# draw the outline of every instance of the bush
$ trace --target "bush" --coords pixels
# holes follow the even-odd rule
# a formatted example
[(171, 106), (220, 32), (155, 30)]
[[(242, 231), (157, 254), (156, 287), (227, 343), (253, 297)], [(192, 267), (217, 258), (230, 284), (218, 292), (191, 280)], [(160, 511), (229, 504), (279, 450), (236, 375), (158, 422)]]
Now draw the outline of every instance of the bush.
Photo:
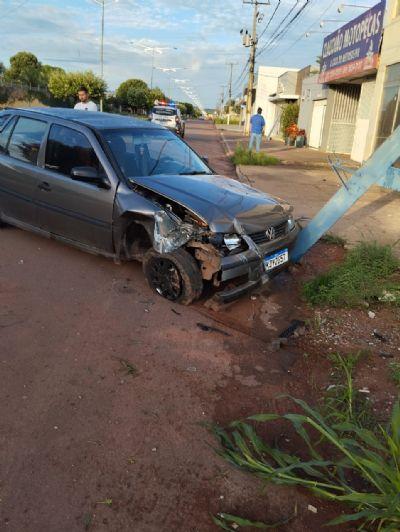
[[(390, 279), (399, 267), (399, 262), (394, 256), (390, 246), (383, 246), (376, 243), (361, 243), (349, 252), (343, 263), (333, 267), (326, 273), (320, 275), (303, 286), (303, 293), (306, 299), (313, 305), (326, 304), (333, 306), (348, 306), (353, 307), (358, 306), (366, 302), (381, 301), (390, 301), (400, 304), (400, 284)], [(386, 296), (391, 294), (391, 298)]]
[(283, 108), (280, 121), (281, 131), (282, 135), (286, 137), (286, 130), (294, 124), (297, 124), (299, 113), (299, 106), (296, 102), (292, 104), (286, 104)]
[(236, 148), (234, 154), (231, 158), (231, 161), (236, 165), (245, 165), (266, 166), (279, 164), (280, 160), (276, 157), (270, 156), (263, 152), (254, 152), (239, 144)]

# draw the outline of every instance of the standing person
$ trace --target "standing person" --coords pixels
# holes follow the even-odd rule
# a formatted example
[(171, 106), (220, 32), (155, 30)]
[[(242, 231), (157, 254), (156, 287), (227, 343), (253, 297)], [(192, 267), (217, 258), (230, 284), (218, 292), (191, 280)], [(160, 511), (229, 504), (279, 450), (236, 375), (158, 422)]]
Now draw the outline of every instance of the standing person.
[(251, 128), (251, 134), (249, 144), (249, 150), (252, 150), (254, 143), (256, 144), (256, 152), (259, 152), (261, 147), (262, 137), (264, 131), (265, 125), (265, 120), (262, 115), (262, 109), (258, 107), (257, 113), (252, 116), (250, 120)]
[(79, 102), (75, 104), (74, 109), (78, 110), (91, 111), (98, 111), (97, 105), (92, 101), (90, 99), (88, 90), (85, 86), (81, 86), (78, 91), (78, 94)]

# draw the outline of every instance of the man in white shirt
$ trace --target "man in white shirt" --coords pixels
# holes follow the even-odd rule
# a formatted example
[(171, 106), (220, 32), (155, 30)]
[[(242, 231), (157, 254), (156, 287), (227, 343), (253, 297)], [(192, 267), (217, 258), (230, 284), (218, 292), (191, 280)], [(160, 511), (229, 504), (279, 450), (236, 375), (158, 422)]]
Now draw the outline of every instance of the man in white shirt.
[(90, 100), (88, 91), (86, 87), (85, 86), (81, 86), (78, 91), (78, 97), (80, 101), (74, 106), (74, 109), (78, 110), (89, 111), (98, 111), (97, 105), (92, 101)]

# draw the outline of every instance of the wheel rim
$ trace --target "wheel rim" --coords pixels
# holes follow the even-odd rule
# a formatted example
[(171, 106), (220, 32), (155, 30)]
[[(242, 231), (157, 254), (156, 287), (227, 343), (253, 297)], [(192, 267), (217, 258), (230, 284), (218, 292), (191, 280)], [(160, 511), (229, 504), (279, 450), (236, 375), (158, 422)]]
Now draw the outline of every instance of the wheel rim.
[(149, 270), (149, 275), (151, 284), (158, 293), (169, 300), (174, 301), (180, 297), (182, 293), (182, 279), (178, 269), (174, 263), (168, 259), (161, 258), (157, 259), (152, 259)]

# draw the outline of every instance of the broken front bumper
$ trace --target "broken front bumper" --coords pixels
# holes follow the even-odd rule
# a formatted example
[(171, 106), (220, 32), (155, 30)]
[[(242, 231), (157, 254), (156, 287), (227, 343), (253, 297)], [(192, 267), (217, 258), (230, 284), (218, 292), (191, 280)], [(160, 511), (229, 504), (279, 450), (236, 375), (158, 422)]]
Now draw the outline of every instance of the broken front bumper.
[[(258, 246), (253, 243), (249, 249), (241, 253), (226, 256), (221, 259), (221, 282), (225, 282), (238, 280), (242, 281), (235, 286), (227, 288), (217, 293), (217, 297), (223, 302), (228, 302), (237, 298), (266, 282), (278, 272), (286, 268), (290, 263), (290, 252), (293, 246), (299, 231), (297, 224), (295, 228), (282, 238), (272, 242)], [(264, 257), (285, 248), (289, 248), (289, 262), (283, 266), (266, 273), (264, 266)]]

